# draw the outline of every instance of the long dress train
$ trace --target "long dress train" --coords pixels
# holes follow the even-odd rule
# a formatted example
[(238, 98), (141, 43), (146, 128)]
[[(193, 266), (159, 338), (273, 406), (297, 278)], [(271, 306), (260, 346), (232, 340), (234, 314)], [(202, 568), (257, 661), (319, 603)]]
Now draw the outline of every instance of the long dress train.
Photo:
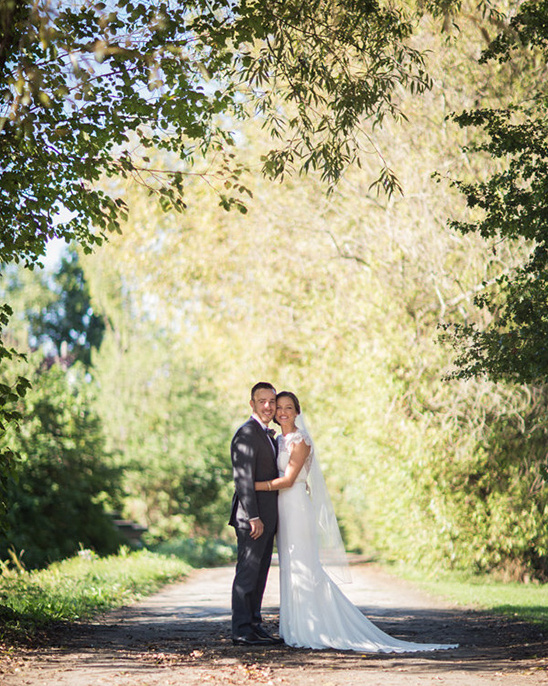
[(364, 616), (341, 591), (324, 570), (320, 560), (316, 517), (306, 482), (311, 463), (315, 459), (312, 441), (305, 431), (299, 429), (293, 433), (278, 437), (279, 443), (278, 467), (282, 477), (289, 460), (291, 446), (303, 440), (312, 448), (304, 466), (292, 488), (280, 490), (278, 502), (279, 515), (277, 539), (280, 573), (280, 635), (289, 646), (318, 649), (330, 648), (365, 652), (394, 652), (398, 653), (456, 648), (458, 645), (413, 643), (394, 638), (382, 631)]

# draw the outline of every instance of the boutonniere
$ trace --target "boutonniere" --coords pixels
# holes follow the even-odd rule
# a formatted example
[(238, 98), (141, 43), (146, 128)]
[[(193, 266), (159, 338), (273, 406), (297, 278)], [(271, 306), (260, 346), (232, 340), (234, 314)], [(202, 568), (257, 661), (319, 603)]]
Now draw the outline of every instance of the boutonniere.
[(269, 436), (273, 439), (274, 439), (276, 435), (276, 431), (275, 430), (271, 428), (267, 428), (266, 431)]

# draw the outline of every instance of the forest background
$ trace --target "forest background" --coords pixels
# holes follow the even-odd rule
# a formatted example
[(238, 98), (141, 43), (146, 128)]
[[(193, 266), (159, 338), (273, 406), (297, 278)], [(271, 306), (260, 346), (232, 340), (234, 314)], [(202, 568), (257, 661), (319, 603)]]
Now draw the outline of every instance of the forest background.
[[(147, 527), (146, 543), (185, 539), (233, 541), (226, 523), (232, 493), (229, 444), (233, 431), (247, 417), (249, 388), (261, 379), (298, 393), (316, 444), (348, 548), (427, 569), (455, 569), (496, 574), (505, 578), (545, 580), (548, 573), (546, 390), (541, 378), (520, 383), (455, 372), (455, 351), (439, 338), (446, 325), (489, 327), (496, 316), (474, 301), (477, 294), (500, 293), (499, 277), (514, 273), (531, 255), (531, 240), (458, 231), (448, 221), (470, 221), (466, 196), (451, 182), (485, 180), (505, 166), (486, 151), (474, 153), (468, 148), (480, 135), (474, 128), (460, 127), (448, 114), (480, 107), (500, 108), (536, 97), (545, 69), (543, 60), (479, 61), (503, 19), (472, 3), (463, 3), (461, 14), (441, 30), (439, 18), (423, 15), (410, 41), (424, 52), (432, 87), (422, 94), (395, 87), (405, 119), (384, 119), (378, 127), (363, 123), (371, 154), (345, 172), (334, 189), (314, 170), (275, 182), (261, 175), (261, 159), (271, 144), (259, 118), (229, 124), (238, 131), (233, 152), (240, 175), (225, 182), (249, 190), (245, 212), (229, 211), (219, 203), (218, 178), (210, 173), (219, 154), (212, 150), (195, 163), (185, 185), (185, 212), (165, 211), (153, 201), (147, 188), (128, 177), (98, 181), (130, 208), (121, 232), (90, 255), (72, 245), (54, 268), (34, 272), (13, 265), (4, 269), (2, 289), (14, 312), (4, 336), (11, 346), (28, 351), (27, 360), (10, 360), (4, 379), (9, 384), (20, 374), (30, 379), (33, 387), (18, 401), (22, 417), (17, 430), (10, 426), (4, 439), (19, 455), (15, 476), (8, 484), (8, 526), (0, 542), (1, 557), (17, 556), (32, 568), (72, 554), (82, 546), (109, 553), (120, 545), (107, 513), (114, 511)], [(379, 156), (401, 185), (402, 192), (377, 192)], [(169, 154), (160, 150), (150, 154), (156, 167), (167, 166)], [(522, 3), (509, 3), (500, 9), (512, 14)]]

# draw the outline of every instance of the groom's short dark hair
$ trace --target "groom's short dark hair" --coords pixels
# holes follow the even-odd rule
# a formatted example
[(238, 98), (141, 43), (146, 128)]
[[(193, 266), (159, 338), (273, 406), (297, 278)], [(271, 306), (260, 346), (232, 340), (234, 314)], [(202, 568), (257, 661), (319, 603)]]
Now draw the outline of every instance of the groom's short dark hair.
[(272, 390), (276, 395), (276, 390), (275, 388), (271, 383), (267, 382), (258, 382), (252, 387), (251, 392), (251, 398), (253, 401), (254, 395), (258, 390), (264, 389), (267, 389)]

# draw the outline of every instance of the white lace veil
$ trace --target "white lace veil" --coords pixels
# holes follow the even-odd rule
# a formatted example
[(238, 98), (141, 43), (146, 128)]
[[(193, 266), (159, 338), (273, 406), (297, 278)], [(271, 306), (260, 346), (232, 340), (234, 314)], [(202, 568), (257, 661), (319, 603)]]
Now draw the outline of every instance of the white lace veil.
[[(326, 486), (316, 452), (315, 447), (307, 477), (307, 483), (315, 514), (318, 527), (320, 560), (326, 571), (336, 583), (350, 583), (351, 577), (347, 557), (330, 496)], [(296, 418), (296, 427), (310, 437), (303, 415), (299, 414)]]

